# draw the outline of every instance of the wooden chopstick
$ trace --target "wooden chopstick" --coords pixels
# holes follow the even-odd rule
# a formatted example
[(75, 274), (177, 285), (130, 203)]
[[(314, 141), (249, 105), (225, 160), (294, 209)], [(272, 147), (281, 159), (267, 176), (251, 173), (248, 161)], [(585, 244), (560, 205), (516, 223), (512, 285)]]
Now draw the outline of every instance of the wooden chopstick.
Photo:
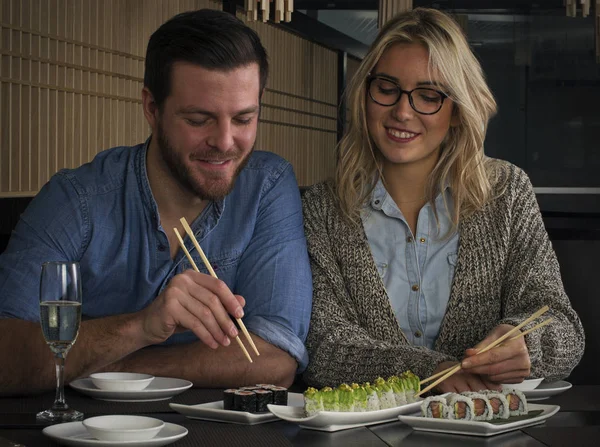
[[(186, 232), (192, 241), (197, 250), (201, 257), (205, 266), (210, 273), (215, 279), (217, 276), (196, 239), (194, 234), (185, 217), (182, 217), (180, 220)], [(257, 356), (261, 356), (248, 331), (243, 322), (240, 318), (235, 318), (246, 338), (252, 347)]]
[[(183, 250), (195, 271), (200, 272), (195, 262), (189, 252), (185, 246), (184, 242), (177, 228), (173, 228), (179, 242), (180, 246)], [(239, 337), (240, 336), (236, 336), (236, 340), (249, 362), (254, 363), (250, 356), (248, 352)]]
[[(477, 355), (486, 352), (501, 343), (508, 338), (511, 337), (524, 326), (537, 318), (549, 310), (549, 306), (544, 306), (521, 323), (479, 351)], [(462, 368), (460, 363), (424, 389), (414, 395), (415, 397), (419, 396), (430, 390), (449, 377), (454, 374)], [(520, 336), (525, 335), (522, 332)]]
[[(554, 320), (549, 318), (527, 330), (511, 338), (510, 340), (514, 340), (524, 336), (535, 330), (536, 330), (548, 324)], [(421, 385), (437, 378), (443, 375), (448, 372), (452, 369), (456, 367), (456, 365), (454, 365), (425, 379), (420, 381)]]

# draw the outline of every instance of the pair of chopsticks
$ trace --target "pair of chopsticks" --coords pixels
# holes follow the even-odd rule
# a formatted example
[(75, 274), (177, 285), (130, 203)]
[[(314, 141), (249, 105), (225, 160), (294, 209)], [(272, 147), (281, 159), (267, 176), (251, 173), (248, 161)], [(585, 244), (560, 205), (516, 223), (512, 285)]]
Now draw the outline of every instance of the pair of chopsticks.
[[(185, 217), (182, 217), (180, 220), (188, 236), (191, 240), (201, 257), (205, 266), (213, 278), (218, 278), (211, 265), (206, 257)], [(184, 242), (177, 228), (174, 228), (175, 235), (177, 236), (180, 246), (185, 253), (192, 266), (196, 272), (200, 272), (191, 255), (185, 246)], [(260, 354), (253, 341), (243, 322), (240, 318), (235, 318), (238, 324), (257, 356), (261, 355)], [(253, 364), (253, 361), (238, 335), (236, 336), (236, 340), (249, 362)]]
[[(486, 352), (495, 347), (511, 336), (511, 340), (521, 337), (541, 327), (546, 325), (552, 321), (552, 319), (548, 319), (529, 329), (516, 335), (514, 334), (524, 326), (542, 315), (549, 310), (549, 306), (544, 306), (521, 323), (496, 340), (480, 350), (476, 355)], [(423, 394), (430, 390), (449, 377), (459, 371), (462, 367), (460, 363), (457, 365), (449, 368), (419, 382), (422, 384), (430, 381), (438, 377), (438, 379), (415, 395), (415, 397)]]
[[(514, 340), (524, 336), (531, 332), (532, 332), (552, 322), (552, 317), (542, 322), (523, 332), (509, 339)], [(451, 370), (457, 366), (455, 365), (433, 375), (428, 378), (421, 381), (420, 382), (421, 385), (437, 378), (443, 375)], [(477, 353), (483, 352), (482, 350)]]

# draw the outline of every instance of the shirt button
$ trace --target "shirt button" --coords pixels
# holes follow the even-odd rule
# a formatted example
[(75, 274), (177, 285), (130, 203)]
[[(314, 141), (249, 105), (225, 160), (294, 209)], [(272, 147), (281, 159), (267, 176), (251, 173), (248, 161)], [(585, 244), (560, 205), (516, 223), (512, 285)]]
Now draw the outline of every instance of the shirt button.
[(374, 203), (375, 205), (379, 205), (380, 204), (380, 200), (375, 200)]
[(415, 331), (414, 335), (416, 338), (420, 338), (422, 335), (421, 331), (417, 330), (418, 331)]
[(426, 239), (424, 238), (420, 238), (420, 242), (423, 243), (427, 242), (426, 241)]
[(413, 241), (413, 239), (410, 235), (409, 238), (408, 236), (406, 240), (407, 242), (408, 243), (412, 243)]
[(161, 244), (161, 245), (158, 246), (158, 250), (161, 252), (167, 251), (166, 250), (166, 246)]
[(412, 290), (414, 291), (418, 291), (419, 289), (419, 285), (416, 285), (416, 284), (412, 286)]

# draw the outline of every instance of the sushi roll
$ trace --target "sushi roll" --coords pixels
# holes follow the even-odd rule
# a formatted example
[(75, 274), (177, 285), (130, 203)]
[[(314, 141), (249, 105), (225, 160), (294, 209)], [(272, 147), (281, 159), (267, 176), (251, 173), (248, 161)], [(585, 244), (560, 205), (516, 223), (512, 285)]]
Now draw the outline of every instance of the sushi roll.
[(273, 403), (273, 394), (271, 390), (259, 389), (254, 391), (256, 395), (256, 411), (260, 413), (261, 412), (265, 412), (269, 411), (267, 405)]
[(242, 390), (236, 390), (234, 397), (234, 408), (239, 411), (254, 413), (256, 412), (256, 404), (257, 398), (256, 394), (252, 391)]
[(226, 389), (223, 393), (223, 408), (226, 410), (235, 410), (234, 400), (234, 396), (237, 389)]
[(269, 390), (274, 387), (276, 386), (272, 384), (256, 384), (255, 386), (261, 389), (264, 389)]
[(315, 388), (309, 387), (304, 393), (304, 407), (306, 415), (310, 417), (311, 416), (321, 411), (324, 411), (323, 400), (321, 392)]
[(322, 398), (323, 405), (324, 411), (339, 411), (338, 394), (336, 390), (334, 390), (330, 387), (325, 387), (320, 390)]
[(524, 394), (519, 390), (514, 389), (510, 388), (506, 388), (501, 391), (505, 396), (508, 402), (509, 406), (510, 416), (524, 415), (528, 414), (528, 407), (526, 398)]
[(388, 382), (391, 386), (396, 402), (396, 406), (401, 406), (407, 404), (407, 400), (403, 383), (398, 376), (391, 376), (388, 380)]
[(415, 402), (419, 400), (419, 398), (414, 396), (420, 391), (420, 379), (415, 374), (410, 371), (405, 371), (400, 377), (404, 385), (405, 394), (407, 403), (411, 403)]
[(466, 396), (458, 394), (452, 393), (446, 397), (447, 401), (448, 411), (448, 419), (454, 420), (458, 420), (469, 421), (474, 419), (474, 404), (472, 399)]
[(465, 392), (461, 395), (468, 397), (473, 400), (474, 408), (474, 415), (473, 420), (478, 421), (483, 421), (492, 420), (494, 415), (492, 407), (490, 402), (488, 398), (485, 394), (477, 392)]
[(392, 388), (383, 378), (380, 377), (375, 380), (375, 389), (377, 393), (379, 400), (380, 409), (392, 408), (396, 406), (396, 402)]
[(339, 411), (344, 412), (354, 412), (354, 391), (349, 385), (345, 384), (341, 384), (337, 389), (338, 399)]
[(368, 398), (366, 390), (360, 385), (356, 383), (352, 383), (351, 388), (353, 389), (354, 401), (354, 412), (364, 412), (368, 411), (368, 405), (367, 407)]
[(447, 418), (448, 411), (447, 402), (445, 398), (440, 396), (430, 396), (425, 399), (421, 404), (421, 412), (423, 417), (430, 418), (442, 419)]
[(493, 419), (507, 419), (510, 415), (509, 403), (503, 393), (491, 390), (485, 390), (481, 392), (488, 398), (488, 399), (492, 408), (493, 415)]
[(276, 405), (287, 405), (288, 401), (288, 389), (284, 387), (280, 386), (273, 386), (269, 389), (272, 391), (273, 395), (273, 403)]
[(261, 389), (263, 389), (259, 386), (245, 386), (238, 388), (239, 390), (246, 391), (253, 391)]
[(367, 411), (373, 411), (381, 409), (378, 394), (374, 386), (367, 382), (362, 385), (367, 395)]

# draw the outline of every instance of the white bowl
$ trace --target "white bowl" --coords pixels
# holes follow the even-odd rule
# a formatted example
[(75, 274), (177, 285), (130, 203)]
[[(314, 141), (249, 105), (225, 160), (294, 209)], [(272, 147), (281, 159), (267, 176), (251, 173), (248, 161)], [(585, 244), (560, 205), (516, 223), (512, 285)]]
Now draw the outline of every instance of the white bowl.
[(93, 384), (100, 389), (110, 391), (130, 391), (143, 390), (151, 383), (154, 378), (154, 376), (147, 374), (119, 372), (108, 372), (104, 373), (95, 373), (90, 375), (90, 378)]
[(502, 384), (502, 388), (511, 388), (522, 391), (530, 391), (536, 389), (545, 378), (538, 378), (536, 379), (527, 379), (520, 383), (514, 384)]
[(107, 441), (134, 441), (147, 440), (155, 437), (165, 425), (164, 421), (157, 419), (143, 416), (123, 415), (108, 415), (104, 416), (93, 417), (83, 420), (83, 424), (91, 435), (98, 440)]

